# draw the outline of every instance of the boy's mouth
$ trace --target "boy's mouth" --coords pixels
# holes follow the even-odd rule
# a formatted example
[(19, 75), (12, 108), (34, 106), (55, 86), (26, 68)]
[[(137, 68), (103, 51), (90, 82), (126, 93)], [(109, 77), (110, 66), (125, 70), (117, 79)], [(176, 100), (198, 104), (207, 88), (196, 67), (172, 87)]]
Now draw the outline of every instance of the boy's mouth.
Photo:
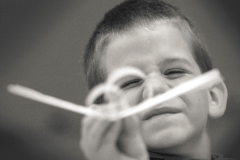
[(176, 114), (180, 112), (181, 112), (181, 110), (177, 108), (169, 107), (164, 107), (160, 108), (157, 108), (153, 109), (150, 111), (144, 114), (143, 119), (144, 120), (148, 120), (153, 117), (156, 116), (158, 116), (166, 114)]

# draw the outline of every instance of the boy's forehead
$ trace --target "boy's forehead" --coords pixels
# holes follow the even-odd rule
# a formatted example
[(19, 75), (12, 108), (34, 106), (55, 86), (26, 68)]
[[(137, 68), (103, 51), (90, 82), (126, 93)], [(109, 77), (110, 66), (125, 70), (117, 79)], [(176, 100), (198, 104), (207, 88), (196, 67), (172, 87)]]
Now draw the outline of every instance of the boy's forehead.
[[(192, 53), (192, 49), (191, 44), (188, 38), (176, 27), (172, 25), (168, 25), (165, 23), (158, 26), (153, 27), (149, 27), (145, 26), (135, 27), (134, 29), (127, 32), (121, 33), (112, 37), (110, 42), (107, 47), (104, 58), (106, 60), (107, 68), (108, 70), (119, 65), (125, 66), (134, 62), (136, 64), (142, 62), (142, 59), (147, 62), (152, 62), (156, 60), (159, 62), (165, 59), (183, 59), (186, 61), (191, 61), (194, 59)], [(110, 64), (114, 64), (113, 66)]]
[[(188, 39), (187, 33), (184, 33), (175, 26), (165, 22), (154, 23), (153, 25), (145, 26), (139, 26), (133, 27), (128, 31), (121, 32), (112, 36), (107, 47), (107, 54), (114, 54), (116, 53), (110, 51), (115, 49), (115, 48), (127, 50), (135, 52), (137, 48), (141, 49), (149, 47), (151, 47), (151, 45), (155, 44), (159, 45), (163, 50), (170, 42), (173, 48), (174, 47), (178, 47), (182, 45), (182, 44), (186, 46), (187, 47), (189, 47), (191, 43), (189, 37)], [(144, 47), (140, 47), (143, 45), (144, 43)]]

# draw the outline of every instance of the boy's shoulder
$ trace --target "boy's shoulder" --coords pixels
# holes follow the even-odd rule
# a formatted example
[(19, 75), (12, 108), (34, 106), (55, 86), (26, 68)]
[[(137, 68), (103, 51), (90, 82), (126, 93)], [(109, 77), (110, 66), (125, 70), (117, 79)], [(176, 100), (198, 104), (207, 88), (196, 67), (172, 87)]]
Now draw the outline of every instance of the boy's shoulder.
[(216, 153), (212, 154), (211, 159), (214, 160), (235, 160), (232, 158), (224, 158), (223, 155), (219, 154), (214, 154)]
[[(150, 157), (150, 160), (191, 160), (189, 158), (179, 157)], [(211, 155), (211, 160), (235, 160), (231, 158), (224, 158), (223, 155), (219, 154), (215, 154), (215, 153)]]

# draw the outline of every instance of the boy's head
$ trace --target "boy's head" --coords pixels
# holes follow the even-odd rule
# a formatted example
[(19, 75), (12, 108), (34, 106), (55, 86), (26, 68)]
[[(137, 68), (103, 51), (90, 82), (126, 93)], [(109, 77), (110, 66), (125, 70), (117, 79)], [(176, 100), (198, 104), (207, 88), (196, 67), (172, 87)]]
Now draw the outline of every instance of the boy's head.
[[(182, 15), (176, 8), (157, 0), (131, 0), (123, 3), (107, 13), (96, 29), (87, 47), (85, 55), (85, 70), (89, 84), (89, 89), (101, 82), (110, 74), (115, 70), (125, 66), (132, 66), (142, 70), (149, 77), (144, 81), (135, 77), (129, 77), (122, 80), (120, 85), (124, 91), (126, 96), (131, 104), (136, 104), (148, 98), (149, 95), (155, 95), (160, 94), (206, 71), (212, 69), (211, 61), (197, 31), (187, 18)], [(202, 157), (190, 155), (191, 154), (205, 154), (210, 151), (208, 136), (206, 131), (207, 117), (210, 116), (215, 118), (220, 116), (225, 112), (226, 98), (226, 89), (223, 83), (220, 85), (214, 86), (210, 89), (192, 92), (173, 99), (150, 110), (140, 114), (142, 133), (149, 150), (155, 152), (180, 155), (195, 158), (200, 158)]]
[(99, 23), (87, 45), (85, 52), (84, 61), (85, 72), (88, 84), (89, 89), (93, 88), (97, 84), (104, 81), (106, 78), (106, 76), (104, 64), (101, 64), (102, 57), (105, 55), (105, 52), (112, 37), (116, 35), (123, 34), (124, 32), (134, 30), (138, 26), (147, 27), (145, 28), (151, 27), (154, 22), (159, 21), (166, 21), (169, 25), (173, 25), (179, 29), (186, 34), (191, 42), (194, 57), (202, 72), (204, 72), (212, 69), (212, 64), (208, 52), (196, 27), (176, 8), (159, 0), (127, 0), (106, 13), (104, 17), (100, 23)]

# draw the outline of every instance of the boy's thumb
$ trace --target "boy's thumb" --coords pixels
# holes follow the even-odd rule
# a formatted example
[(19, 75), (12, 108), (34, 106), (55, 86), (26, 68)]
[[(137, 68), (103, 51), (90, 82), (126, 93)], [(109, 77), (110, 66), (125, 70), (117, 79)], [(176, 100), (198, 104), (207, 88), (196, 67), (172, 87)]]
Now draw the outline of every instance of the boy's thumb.
[(138, 159), (147, 159), (148, 155), (146, 146), (142, 137), (140, 126), (140, 121), (138, 117), (136, 116), (132, 116), (122, 120), (122, 129), (118, 143), (118, 145), (119, 149), (128, 155), (128, 156), (137, 158)]
[(140, 129), (140, 122), (138, 117), (136, 116), (132, 116), (128, 117), (124, 119), (123, 120), (122, 125), (123, 123), (122, 130), (122, 134), (125, 135), (132, 136), (136, 135), (141, 134)]

